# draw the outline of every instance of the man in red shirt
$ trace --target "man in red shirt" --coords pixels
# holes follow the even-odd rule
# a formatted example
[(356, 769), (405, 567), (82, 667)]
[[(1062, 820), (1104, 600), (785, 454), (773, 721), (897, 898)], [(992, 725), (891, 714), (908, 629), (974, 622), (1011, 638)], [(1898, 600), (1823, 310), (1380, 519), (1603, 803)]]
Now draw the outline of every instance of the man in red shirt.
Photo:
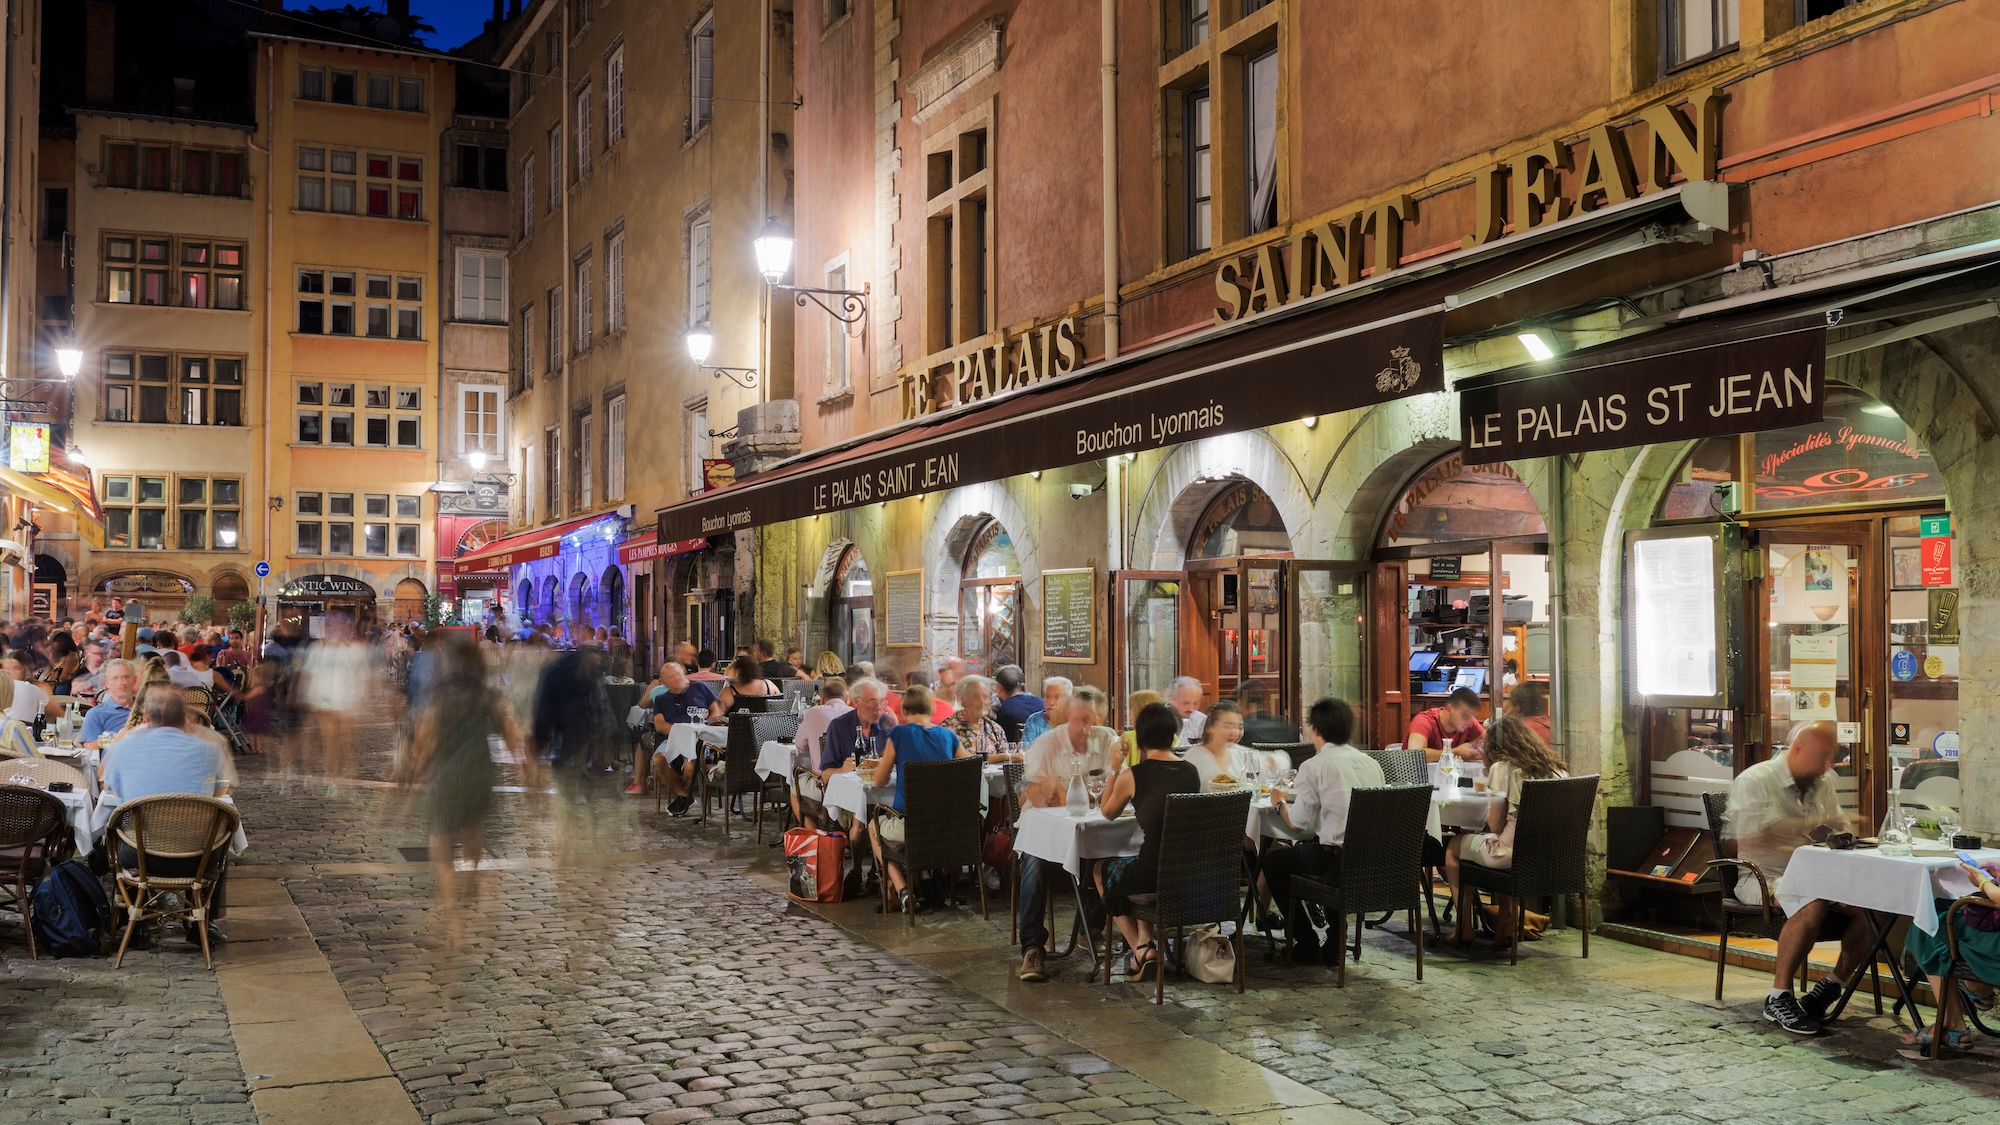
[(1479, 695), (1469, 688), (1459, 687), (1451, 692), (1443, 706), (1424, 710), (1411, 720), (1405, 740), (1405, 749), (1423, 749), (1428, 761), (1434, 762), (1439, 759), (1445, 738), (1450, 740), (1456, 754), (1462, 757), (1478, 758), (1478, 753), (1465, 749), (1468, 744), (1483, 738), (1484, 730), (1476, 717), (1479, 705)]

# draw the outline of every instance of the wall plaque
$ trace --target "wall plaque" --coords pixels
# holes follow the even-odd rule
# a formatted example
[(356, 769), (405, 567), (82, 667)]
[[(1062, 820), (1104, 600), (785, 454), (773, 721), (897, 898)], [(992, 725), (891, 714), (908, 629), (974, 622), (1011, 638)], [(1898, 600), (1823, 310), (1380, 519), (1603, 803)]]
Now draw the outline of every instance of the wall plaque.
[(885, 619), (885, 645), (890, 648), (920, 648), (923, 640), (921, 630), (923, 597), (922, 569), (888, 572), (882, 587)]

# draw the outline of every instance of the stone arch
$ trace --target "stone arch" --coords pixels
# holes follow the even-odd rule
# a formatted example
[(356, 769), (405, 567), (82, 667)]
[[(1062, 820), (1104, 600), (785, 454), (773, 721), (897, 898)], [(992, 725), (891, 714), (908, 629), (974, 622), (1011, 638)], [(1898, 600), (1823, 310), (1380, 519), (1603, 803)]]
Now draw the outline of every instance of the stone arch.
[[(958, 595), (964, 557), (974, 536), (990, 520), (998, 522), (1006, 531), (1019, 558), (1022, 587), (1020, 633), (1025, 639), (1030, 618), (1038, 620), (1040, 559), (1039, 540), (1028, 512), (1002, 481), (969, 485), (940, 495), (940, 501), (926, 522), (924, 565), (925, 600), (923, 664), (932, 668), (957, 652)], [(1022, 658), (1026, 660), (1028, 645), (1022, 644)]]
[(146, 559), (122, 559), (111, 563), (103, 563), (91, 569), (84, 589), (85, 593), (98, 593), (104, 582), (123, 575), (140, 574), (156, 574), (187, 582), (198, 592), (204, 588), (196, 575), (168, 566), (145, 565)]
[(68, 549), (62, 541), (54, 541), (38, 538), (34, 545), (34, 554), (49, 556), (59, 563), (69, 577), (70, 583), (73, 587), (82, 569), (78, 562), (76, 553)]
[(1176, 569), (1184, 562), (1187, 543), (1197, 520), (1217, 494), (1235, 480), (1247, 480), (1261, 488), (1278, 508), (1297, 555), (1317, 558), (1318, 535), (1312, 499), (1299, 468), (1288, 453), (1264, 430), (1252, 430), (1179, 445), (1158, 465), (1143, 490), (1126, 548), (1130, 566), (1137, 569)]
[(1328, 532), (1321, 557), (1340, 560), (1356, 560), (1369, 558), (1385, 518), (1403, 489), (1420, 470), (1460, 445), (1455, 395), (1435, 394), (1381, 404), (1366, 410), (1342, 438), (1312, 484), (1312, 494), (1328, 508), (1320, 517)]

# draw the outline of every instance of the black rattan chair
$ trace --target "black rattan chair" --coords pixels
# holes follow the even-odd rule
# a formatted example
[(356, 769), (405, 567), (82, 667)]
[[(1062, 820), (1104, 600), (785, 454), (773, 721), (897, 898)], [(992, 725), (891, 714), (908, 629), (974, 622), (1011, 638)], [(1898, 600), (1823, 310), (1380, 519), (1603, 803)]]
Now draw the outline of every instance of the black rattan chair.
[(1425, 753), (1421, 750), (1395, 749), (1364, 751), (1368, 756), (1376, 760), (1382, 767), (1386, 783), (1392, 786), (1428, 784)]
[(1510, 964), (1518, 964), (1518, 949), (1526, 898), (1576, 894), (1583, 900), (1580, 921), (1583, 958), (1588, 958), (1587, 846), (1598, 780), (1596, 774), (1578, 777), (1534, 779), (1523, 782), (1516, 824), (1512, 867), (1501, 870), (1466, 861), (1459, 864), (1460, 885), (1473, 895), (1459, 909), (1468, 909), (1480, 891), (1512, 896), (1516, 913), (1510, 946)]
[(14, 785), (0, 785), (0, 890), (10, 897), (0, 905), (12, 908), (21, 915), (30, 959), (39, 957), (33, 933), (32, 890), (47, 869), (57, 860), (62, 837), (69, 833), (66, 808), (60, 800), (39, 789)]
[[(756, 839), (760, 844), (764, 806), (773, 799), (774, 787), (777, 800), (788, 810), (789, 806), (783, 799), (784, 783), (782, 778), (772, 782), (757, 775), (756, 766), (762, 743), (766, 741), (791, 741), (800, 726), (798, 717), (783, 713), (753, 713), (733, 712), (727, 716), (729, 734), (723, 754), (724, 772), (719, 804), (724, 835), (728, 837), (729, 808), (735, 797), (746, 793), (756, 795), (752, 815), (756, 825)], [(707, 786), (704, 781), (701, 820), (706, 821), (709, 805)]]
[[(1346, 954), (1350, 948), (1357, 963), (1361, 954), (1361, 916), (1371, 912), (1408, 911), (1408, 931), (1416, 946), (1416, 978), (1423, 980), (1423, 934), (1418, 912), (1428, 896), (1423, 858), (1431, 791), (1426, 785), (1358, 789), (1352, 792), (1346, 832), (1336, 868), (1323, 877), (1294, 876), (1291, 881), (1291, 923), (1298, 924), (1297, 913), (1304, 902), (1316, 902), (1325, 909), (1339, 956), (1335, 987), (1344, 987)], [(1346, 916), (1355, 915), (1354, 937), (1351, 946), (1346, 937)], [(1288, 933), (1285, 952), (1289, 963), (1292, 945)]]
[[(1134, 895), (1129, 900), (1135, 918), (1153, 924), (1165, 966), (1168, 930), (1184, 939), (1187, 925), (1211, 923), (1236, 925), (1233, 938), (1239, 994), (1245, 990), (1244, 920), (1249, 900), (1242, 892), (1243, 840), (1252, 794), (1247, 788), (1235, 792), (1168, 795), (1161, 827), (1158, 880), (1155, 893)], [(1104, 942), (1107, 984), (1114, 951), (1115, 923), (1107, 910)], [(1156, 1003), (1164, 1003), (1164, 967), (1157, 976)]]
[[(1734, 857), (1733, 840), (1726, 835), (1728, 792), (1706, 792), (1701, 795), (1704, 813), (1719, 857), (1707, 864), (1705, 870), (1717, 873), (1721, 886), (1719, 937), (1715, 993), (1716, 1001), (1722, 1001), (1729, 939), (1736, 934), (1776, 941), (1790, 918), (1774, 901), (1775, 880), (1768, 877), (1756, 863)], [(1848, 915), (1829, 911), (1815, 941), (1840, 940), (1848, 924)], [(1746, 873), (1757, 885), (1761, 905), (1741, 900), (1738, 889)], [(1882, 1011), (1879, 967), (1871, 960), (1877, 1014)], [(1804, 994), (1808, 961), (1801, 965), (1798, 992)]]
[(1283, 752), (1289, 759), (1291, 768), (1296, 770), (1315, 755), (1316, 747), (1311, 741), (1304, 742), (1289, 742), (1255, 743), (1249, 744), (1250, 749), (1267, 752)]
[[(1946, 1012), (1946, 997), (1957, 991), (1959, 1008), (1982, 1034), (1991, 1037), (2000, 1033), (1983, 1022), (1968, 985), (1981, 982), (1982, 978), (1960, 955), (1956, 921), (1964, 907), (1971, 906), (1991, 907), (1992, 903), (1981, 893), (1955, 900), (1941, 918), (1939, 923), (1946, 938), (1950, 961), (1949, 970), (1942, 976), (1946, 995), (1935, 997), (1937, 1012), (1932, 1028), (1928, 1055), (1934, 1059), (1941, 1057), (1945, 1038), (1943, 1023)], [(1876, 991), (1880, 996), (1879, 972), (1877, 968)]]
[[(905, 805), (905, 877), (913, 887), (919, 871), (938, 869), (945, 871), (947, 893), (961, 868), (971, 868), (979, 890), (982, 918), (989, 916), (983, 876), (982, 817), (979, 802), (984, 763), (976, 758), (963, 758), (945, 762), (918, 762), (896, 765), (903, 774)], [(906, 919), (914, 927), (914, 913)]]

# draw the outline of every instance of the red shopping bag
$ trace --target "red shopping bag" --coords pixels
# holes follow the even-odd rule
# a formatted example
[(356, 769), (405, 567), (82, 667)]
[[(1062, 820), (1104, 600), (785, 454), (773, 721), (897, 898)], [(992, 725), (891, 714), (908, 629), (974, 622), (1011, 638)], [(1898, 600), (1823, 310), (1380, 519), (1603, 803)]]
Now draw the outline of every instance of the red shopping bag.
[(842, 833), (795, 827), (784, 832), (784, 849), (788, 874), (788, 894), (795, 899), (808, 902), (838, 902), (843, 900), (843, 873), (846, 839)]

